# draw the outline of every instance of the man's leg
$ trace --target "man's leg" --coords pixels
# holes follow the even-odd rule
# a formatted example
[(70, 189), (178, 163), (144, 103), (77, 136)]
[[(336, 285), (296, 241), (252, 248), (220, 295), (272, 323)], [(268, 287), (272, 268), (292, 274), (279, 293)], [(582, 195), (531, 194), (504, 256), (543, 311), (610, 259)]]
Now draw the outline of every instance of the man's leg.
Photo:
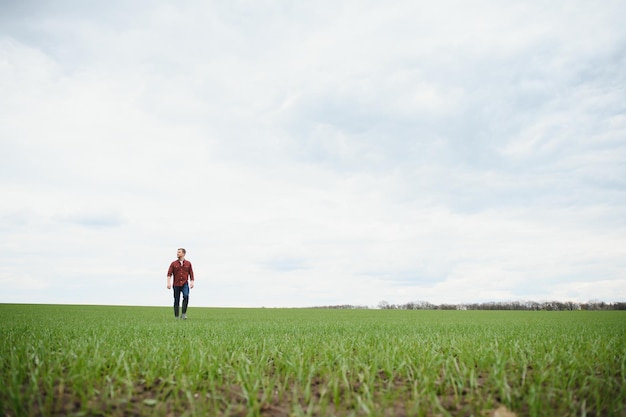
[(183, 297), (182, 316), (184, 318), (186, 318), (186, 313), (188, 305), (189, 297), (189, 286), (186, 282), (182, 288)]
[(179, 316), (180, 296), (182, 288), (181, 286), (173, 286), (174, 302), (174, 313), (176, 318), (180, 317)]

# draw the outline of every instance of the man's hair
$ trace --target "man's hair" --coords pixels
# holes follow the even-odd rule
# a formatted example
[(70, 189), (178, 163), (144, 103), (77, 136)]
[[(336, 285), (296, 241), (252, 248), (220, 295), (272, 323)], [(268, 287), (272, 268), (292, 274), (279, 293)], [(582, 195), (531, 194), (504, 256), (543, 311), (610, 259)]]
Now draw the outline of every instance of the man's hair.
[(179, 248), (177, 249), (181, 251), (185, 254), (186, 254), (186, 250), (183, 248)]

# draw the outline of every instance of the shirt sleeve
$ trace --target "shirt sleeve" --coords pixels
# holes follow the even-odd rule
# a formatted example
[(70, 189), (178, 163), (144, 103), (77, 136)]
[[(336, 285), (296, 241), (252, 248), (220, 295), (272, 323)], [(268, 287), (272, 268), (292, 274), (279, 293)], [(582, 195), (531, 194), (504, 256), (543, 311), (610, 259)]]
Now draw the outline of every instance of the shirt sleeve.
[(189, 275), (191, 280), (193, 281), (194, 279), (194, 275), (192, 265), (193, 264), (189, 263)]
[(173, 271), (172, 264), (170, 264), (167, 275), (169, 278), (169, 276), (173, 276)]

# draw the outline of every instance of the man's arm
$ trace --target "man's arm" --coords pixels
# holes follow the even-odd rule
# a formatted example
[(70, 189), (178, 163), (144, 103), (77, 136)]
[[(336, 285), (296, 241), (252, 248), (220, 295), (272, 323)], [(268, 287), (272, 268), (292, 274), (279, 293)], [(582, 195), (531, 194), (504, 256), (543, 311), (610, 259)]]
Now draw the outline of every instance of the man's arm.
[(171, 279), (173, 275), (172, 263), (170, 266), (168, 270), (167, 277), (167, 289), (171, 289), (171, 283), (172, 285)]
[(189, 270), (190, 284), (190, 288), (193, 288), (194, 286), (194, 276), (193, 269), (191, 263), (189, 263)]

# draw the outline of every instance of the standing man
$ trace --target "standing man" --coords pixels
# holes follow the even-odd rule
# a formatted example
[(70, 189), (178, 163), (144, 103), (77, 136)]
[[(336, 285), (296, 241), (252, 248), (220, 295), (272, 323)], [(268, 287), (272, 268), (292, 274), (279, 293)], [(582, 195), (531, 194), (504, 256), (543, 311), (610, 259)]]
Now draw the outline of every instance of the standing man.
[(186, 314), (189, 298), (189, 290), (194, 287), (194, 277), (192, 265), (189, 261), (185, 259), (186, 251), (183, 247), (177, 250), (177, 259), (170, 264), (167, 276), (167, 287), (168, 289), (172, 288), (172, 278), (173, 276), (174, 310), (175, 318), (179, 318), (180, 294), (183, 293), (182, 319), (187, 319)]

